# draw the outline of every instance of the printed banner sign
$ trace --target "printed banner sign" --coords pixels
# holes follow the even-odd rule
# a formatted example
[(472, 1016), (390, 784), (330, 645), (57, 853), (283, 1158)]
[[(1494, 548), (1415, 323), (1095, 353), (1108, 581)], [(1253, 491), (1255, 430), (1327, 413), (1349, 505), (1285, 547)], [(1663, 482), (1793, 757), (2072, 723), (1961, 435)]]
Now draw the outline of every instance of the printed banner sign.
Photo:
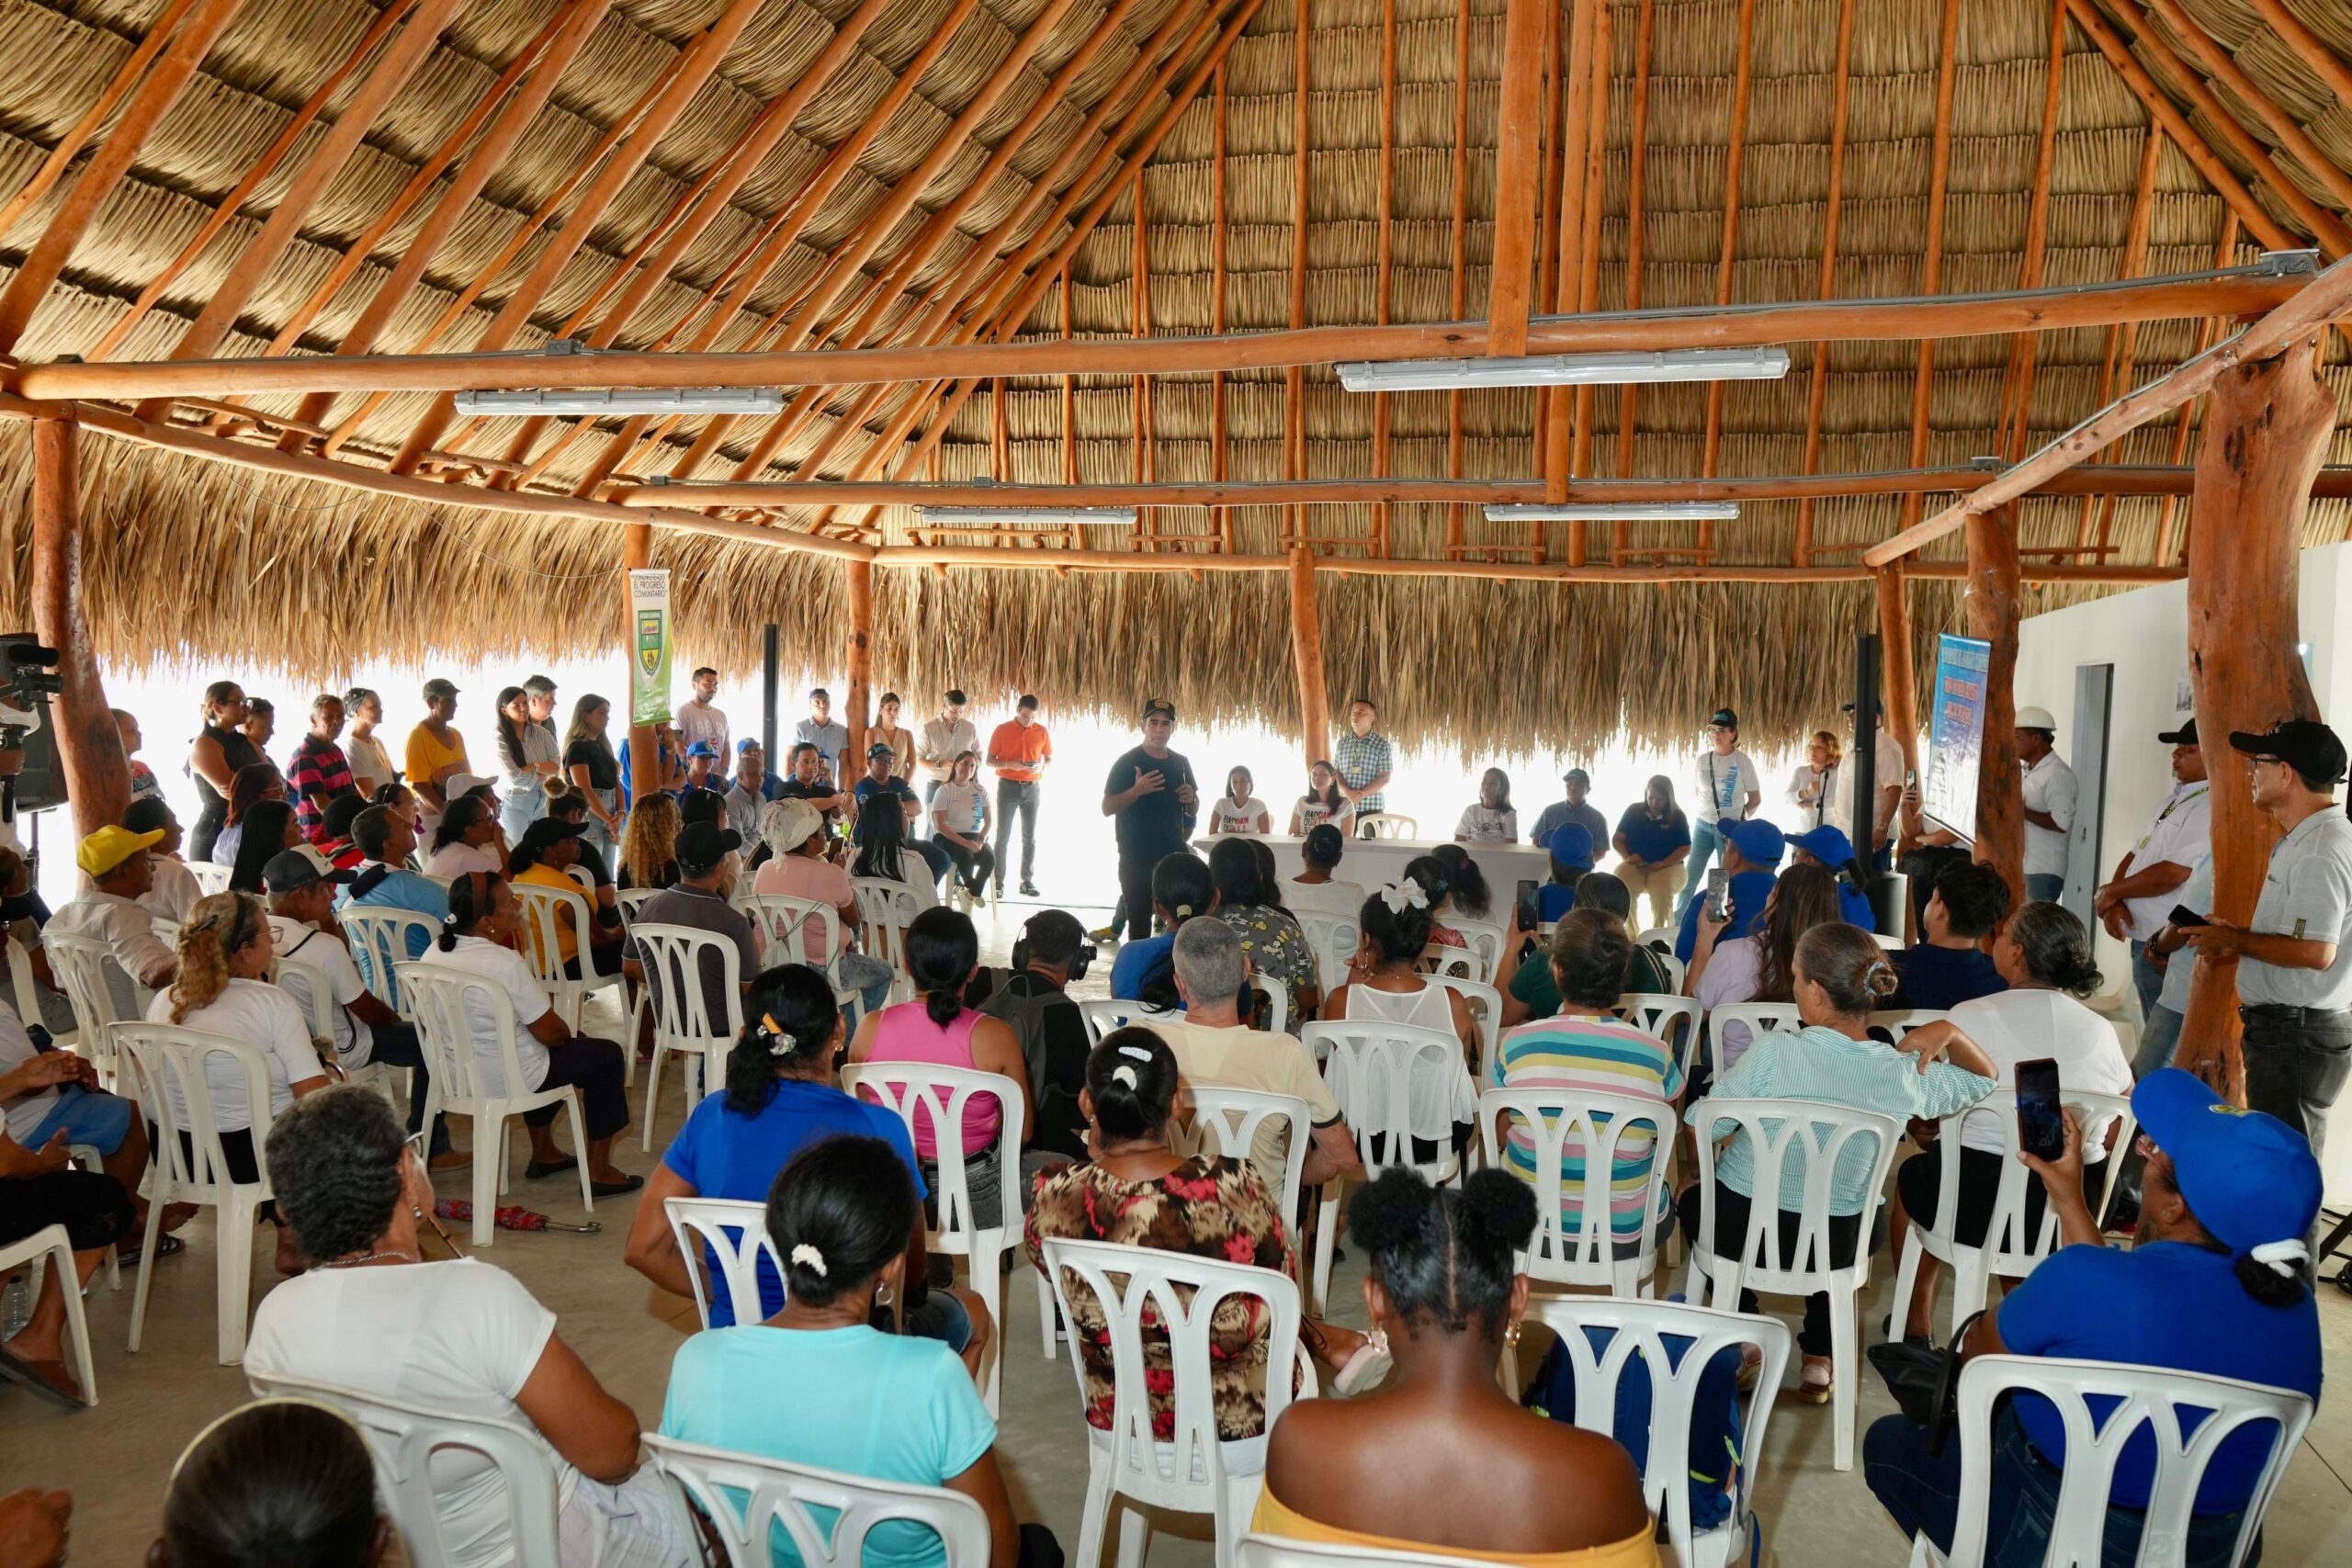
[(630, 683), (630, 723), (639, 726), (667, 722), (673, 717), (670, 703), (672, 647), (670, 603), (671, 573), (667, 569), (633, 570), (628, 572), (631, 634)]
[(1982, 750), (1991, 645), (1987, 641), (1946, 634), (1939, 637), (1929, 728), (1930, 761), (1922, 793), (1922, 811), (1930, 821), (1973, 842), (1975, 829), (1977, 787)]

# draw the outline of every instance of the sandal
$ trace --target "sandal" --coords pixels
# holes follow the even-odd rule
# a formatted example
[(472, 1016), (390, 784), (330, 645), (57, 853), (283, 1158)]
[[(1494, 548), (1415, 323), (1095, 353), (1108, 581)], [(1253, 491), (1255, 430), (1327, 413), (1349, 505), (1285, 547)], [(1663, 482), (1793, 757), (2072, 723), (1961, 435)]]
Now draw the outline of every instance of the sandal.
[(1758, 1381), (1762, 1359), (1760, 1348), (1749, 1345), (1742, 1347), (1736, 1382), (1737, 1389), (1743, 1393), (1752, 1391)]
[[(175, 1235), (164, 1234), (159, 1237), (155, 1254), (159, 1259), (175, 1255), (185, 1250), (186, 1243)], [(118, 1267), (136, 1268), (141, 1262), (144, 1252), (144, 1246), (132, 1246), (126, 1247), (119, 1247), (116, 1259)]]
[(1393, 1356), (1383, 1347), (1368, 1337), (1333, 1377), (1332, 1389), (1338, 1396), (1350, 1397), (1367, 1388), (1377, 1386), (1394, 1367)]
[(1826, 1363), (1808, 1361), (1804, 1368), (1796, 1397), (1803, 1402), (1817, 1405), (1828, 1403), (1834, 1393), (1834, 1371)]
[(591, 1179), (590, 1187), (594, 1197), (615, 1197), (637, 1190), (643, 1186), (644, 1179), (641, 1175), (630, 1173), (616, 1180), (607, 1181)]
[(526, 1163), (526, 1178), (535, 1179), (570, 1172), (577, 1168), (578, 1161), (576, 1156), (565, 1156), (556, 1160), (545, 1162), (534, 1161)]

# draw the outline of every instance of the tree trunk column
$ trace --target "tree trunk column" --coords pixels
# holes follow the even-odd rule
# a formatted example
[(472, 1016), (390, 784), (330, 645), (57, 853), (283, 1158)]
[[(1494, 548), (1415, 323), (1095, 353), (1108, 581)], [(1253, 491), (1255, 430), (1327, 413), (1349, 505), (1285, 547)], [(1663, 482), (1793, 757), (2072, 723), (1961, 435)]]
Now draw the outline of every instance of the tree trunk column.
[[(1902, 564), (1897, 562), (1879, 570), (1876, 581), (1881, 647), (1881, 680), (1885, 715), (1883, 728), (1899, 741), (1908, 771), (1918, 770), (1918, 725), (1916, 704), (1913, 640)], [(1881, 779), (1875, 783), (1882, 789), (1894, 781)], [(1858, 842), (1856, 847), (1867, 854), (1868, 846)]]
[(865, 753), (872, 714), (871, 687), (873, 615), (873, 570), (869, 561), (852, 561), (847, 566), (850, 617), (845, 651), (847, 680), (843, 721), (848, 733), (847, 751), (840, 767), (838, 784), (860, 777), (866, 766)]
[(1312, 556), (1306, 547), (1294, 547), (1289, 563), (1294, 662), (1300, 693), (1302, 733), (1306, 766), (1327, 758), (1330, 726), (1326, 686), (1317, 587)]
[[(2282, 719), (2321, 717), (2295, 646), (2298, 641), (2298, 551), (2311, 487), (2326, 455), (2336, 415), (2335, 397), (2316, 377), (2312, 342), (2268, 359), (2233, 367), (2215, 383), (2205, 414), (2189, 509), (2188, 647), (2200, 742), (2211, 781), (2212, 915), (2241, 925), (2250, 920), (2265, 878), (2276, 826), (2252, 802), (2245, 761), (2228, 743), (2232, 730), (2262, 732)], [(2232, 1100), (2244, 1100), (2234, 959), (2198, 961), (2176, 1059)]]
[(1984, 728), (1979, 762), (1974, 859), (1997, 870), (2010, 887), (2013, 908), (2024, 901), (2023, 868), (2024, 823), (2020, 766), (2016, 747), (2014, 683), (2018, 649), (2019, 559), (2017, 544), (2015, 506), (2007, 505), (1968, 519), (1965, 528), (1966, 573), (1962, 609), (1970, 635), (1991, 644), (1984, 703)]
[[(632, 802), (662, 790), (664, 781), (659, 757), (659, 739), (653, 727), (631, 723), (628, 731), (630, 756), (628, 787)], [(650, 568), (652, 530), (650, 524), (629, 524), (624, 529), (623, 606), (625, 633), (624, 648), (633, 667), (635, 661), (637, 631), (628, 572)], [(633, 700), (623, 716), (633, 719)], [(628, 690), (633, 694), (635, 682), (632, 678)]]
[(127, 760), (100, 682), (84, 596), (77, 421), (68, 412), (34, 420), (33, 550), (31, 592), (36, 636), (61, 654), (57, 669), (61, 688), (51, 705), (51, 718), (56, 766), (71, 805), (77, 838), (120, 820), (130, 802)]

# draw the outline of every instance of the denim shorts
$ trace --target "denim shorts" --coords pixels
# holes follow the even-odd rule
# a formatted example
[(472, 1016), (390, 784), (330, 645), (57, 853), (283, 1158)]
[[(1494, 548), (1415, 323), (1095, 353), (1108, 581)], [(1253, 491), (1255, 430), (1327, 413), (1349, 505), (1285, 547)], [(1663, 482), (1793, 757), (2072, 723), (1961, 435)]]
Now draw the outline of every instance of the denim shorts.
[[(904, 1332), (910, 1336), (938, 1340), (960, 1355), (972, 1338), (972, 1322), (962, 1302), (946, 1290), (932, 1289), (921, 1304), (906, 1310)], [(876, 1308), (876, 1327), (888, 1328), (888, 1308)]]
[(121, 1147), (130, 1129), (134, 1105), (130, 1100), (109, 1093), (85, 1091), (77, 1086), (63, 1087), (45, 1119), (23, 1142), (26, 1148), (39, 1150), (61, 1130), (66, 1134), (69, 1145), (91, 1145), (102, 1155), (112, 1155)]

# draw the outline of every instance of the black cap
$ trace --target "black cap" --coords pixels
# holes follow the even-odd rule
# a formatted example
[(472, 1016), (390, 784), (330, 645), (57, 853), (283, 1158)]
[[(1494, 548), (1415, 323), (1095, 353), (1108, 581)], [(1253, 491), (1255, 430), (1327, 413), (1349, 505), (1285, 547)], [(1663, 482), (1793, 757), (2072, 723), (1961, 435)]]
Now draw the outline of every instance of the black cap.
[(1175, 718), (1177, 711), (1172, 702), (1162, 697), (1154, 696), (1146, 700), (1140, 716), (1142, 719), (1148, 720), (1156, 715), (1165, 713), (1171, 720)]
[(2176, 730), (2159, 733), (2156, 738), (2160, 743), (2169, 746), (2189, 745), (2194, 746), (2199, 744), (2196, 717), (2192, 716)]
[(2343, 743), (2329, 727), (2314, 720), (2287, 720), (2262, 733), (2233, 732), (2229, 739), (2235, 750), (2251, 755), (2275, 757), (2290, 765), (2304, 779), (2327, 788), (2343, 780), (2346, 766), (2346, 751)]
[(1738, 728), (1738, 719), (1735, 711), (1727, 707), (1716, 709), (1709, 722), (1709, 728), (1726, 728), (1734, 729)]
[(355, 873), (336, 869), (322, 852), (306, 844), (273, 855), (263, 867), (264, 886), (272, 894), (296, 891), (322, 882), (344, 886), (353, 880)]
[(707, 867), (716, 865), (729, 853), (741, 848), (742, 841), (740, 833), (710, 822), (694, 822), (681, 829), (674, 841), (674, 856), (682, 866)]
[(585, 832), (585, 825), (554, 818), (543, 817), (533, 821), (527, 826), (515, 848), (519, 852), (526, 852), (534, 855), (541, 853), (556, 843), (577, 839)]
[(425, 700), (430, 701), (457, 696), (460, 688), (446, 678), (435, 677), (428, 680), (424, 683), (423, 694)]

